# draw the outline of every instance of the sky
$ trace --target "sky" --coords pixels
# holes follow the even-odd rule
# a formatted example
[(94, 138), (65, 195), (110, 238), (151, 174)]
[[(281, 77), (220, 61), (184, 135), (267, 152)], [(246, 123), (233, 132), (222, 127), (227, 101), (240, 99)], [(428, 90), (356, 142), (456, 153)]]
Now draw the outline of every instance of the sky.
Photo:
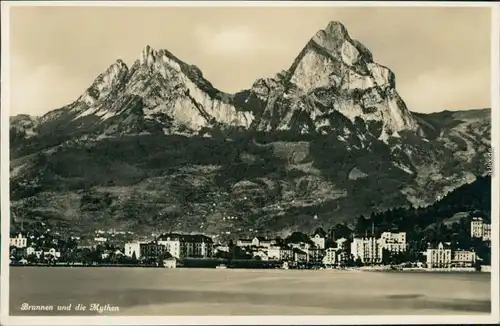
[(10, 55), (11, 115), (22, 113), (40, 115), (75, 101), (102, 71), (118, 59), (122, 59), (130, 67), (146, 45), (159, 49), (167, 49), (185, 62), (198, 66), (209, 81), (221, 91), (236, 92), (250, 87), (257, 78), (271, 77), (283, 69), (287, 69), (311, 37), (331, 21), (340, 21), (345, 25), (351, 37), (358, 40), (371, 50), (375, 62), (389, 67), (396, 74), (396, 88), (411, 111), (426, 112), (490, 107), (490, 8), (471, 8), (429, 7), (425, 8), (339, 7), (92, 7), (34, 7), (10, 7)]

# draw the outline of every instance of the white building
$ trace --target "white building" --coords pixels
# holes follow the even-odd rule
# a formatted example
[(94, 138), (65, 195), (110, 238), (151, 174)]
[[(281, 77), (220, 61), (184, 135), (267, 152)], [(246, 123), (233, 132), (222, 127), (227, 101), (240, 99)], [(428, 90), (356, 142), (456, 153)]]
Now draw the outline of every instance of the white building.
[(325, 249), (326, 245), (326, 239), (320, 235), (318, 234), (317, 234), (312, 237), (311, 238), (316, 247), (316, 248), (321, 249)]
[(474, 217), (471, 222), (471, 237), (474, 238), (482, 238), (483, 234), (483, 222), (482, 218), (476, 217)]
[(261, 247), (268, 248), (276, 244), (276, 240), (268, 239), (264, 237), (257, 237), (257, 236), (251, 239), (241, 239), (237, 240), (237, 244), (235, 244), (239, 247)]
[(278, 246), (272, 246), (267, 249), (267, 255), (270, 261), (271, 260), (275, 260), (282, 261), (291, 260), (293, 255), (292, 249), (287, 248)]
[(483, 223), (483, 231), (482, 240), (485, 241), (491, 241), (491, 224), (485, 223)]
[(258, 257), (261, 259), (259, 260), (268, 261), (269, 259), (268, 254), (263, 250), (259, 250), (252, 253), (254, 258)]
[(476, 261), (476, 253), (472, 251), (460, 250), (458, 250), (453, 252), (452, 259), (452, 263), (454, 266), (461, 267), (468, 267), (473, 266)]
[(313, 243), (314, 243), (316, 248), (321, 249), (325, 249), (326, 247), (326, 234), (323, 229), (320, 228), (316, 230), (310, 238)]
[(132, 258), (134, 255), (135, 253), (135, 256), (138, 260), (141, 256), (141, 254), (140, 245), (145, 243), (147, 242), (132, 242), (130, 243), (125, 243), (125, 256)]
[(335, 240), (336, 245), (338, 250), (346, 250), (347, 248), (348, 240), (345, 238), (342, 238)]
[(31, 256), (31, 255), (35, 254), (36, 249), (32, 246), (31, 246), (27, 248), (26, 251), (27, 256)]
[(214, 253), (222, 252), (227, 253), (231, 252), (230, 251), (230, 249), (228, 245), (223, 245), (219, 244), (219, 245), (214, 246)]
[(379, 240), (374, 237), (369, 237), (367, 238), (354, 238), (351, 247), (351, 253), (356, 261), (359, 257), (363, 263), (380, 263), (382, 260), (382, 248), (379, 243)]
[(406, 232), (400, 232), (396, 233), (388, 232), (382, 232), (379, 243), (382, 248), (387, 250), (392, 253), (396, 253), (405, 252), (407, 249), (406, 236)]
[(50, 248), (49, 250), (44, 252), (44, 257), (52, 257), (58, 259), (56, 258), (60, 258), (61, 254), (61, 253), (54, 248)]
[(181, 254), (181, 243), (179, 237), (161, 236), (158, 241), (158, 244), (163, 245), (166, 247), (166, 251), (168, 252), (174, 257), (180, 258)]
[(20, 233), (16, 236), (10, 238), (10, 246), (13, 246), (19, 248), (26, 248), (27, 246), (27, 238), (25, 237)]
[(177, 266), (177, 259), (173, 257), (166, 259), (163, 262), (164, 267), (167, 268), (176, 268)]
[(485, 223), (483, 219), (479, 217), (473, 217), (471, 221), (471, 237), (474, 238), (480, 238), (484, 241), (491, 241), (491, 224), (487, 223)]
[(167, 251), (175, 258), (190, 257), (209, 257), (213, 256), (213, 240), (209, 237), (199, 234), (191, 234), (193, 235), (185, 234), (170, 233), (161, 235), (157, 240), (158, 244), (165, 246)]
[(329, 266), (333, 266), (337, 264), (337, 249), (331, 248), (329, 248), (325, 250), (325, 256), (324, 256), (322, 261), (324, 265)]
[(452, 253), (450, 248), (446, 245), (441, 242), (438, 246), (434, 248), (430, 246), (427, 250), (426, 254), (427, 262), (427, 268), (447, 268), (451, 266), (452, 258)]

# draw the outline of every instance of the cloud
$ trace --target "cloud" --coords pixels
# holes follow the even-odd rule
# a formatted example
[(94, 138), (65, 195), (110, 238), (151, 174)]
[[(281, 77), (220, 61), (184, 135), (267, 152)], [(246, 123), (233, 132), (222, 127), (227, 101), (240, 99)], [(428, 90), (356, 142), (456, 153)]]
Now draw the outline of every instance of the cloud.
[(75, 100), (83, 89), (81, 83), (65, 71), (61, 66), (53, 65), (45, 65), (33, 68), (28, 67), (20, 59), (13, 59), (11, 63), (10, 88), (11, 88), (10, 109), (10, 115), (14, 115), (22, 113), (33, 115), (40, 115), (63, 106)]
[(421, 74), (411, 82), (405, 84), (401, 83), (397, 85), (398, 90), (410, 110), (421, 112), (435, 112), (445, 110), (491, 108), (491, 90), (490, 71), (487, 69), (481, 69), (466, 71), (447, 70), (441, 69)]
[(240, 26), (229, 28), (218, 29), (216, 30), (199, 24), (194, 31), (194, 35), (200, 45), (201, 50), (210, 55), (221, 56), (235, 56), (247, 54), (261, 54), (270, 52), (274, 53), (283, 51), (286, 47), (283, 43), (284, 42), (260, 35), (256, 30), (246, 26)]

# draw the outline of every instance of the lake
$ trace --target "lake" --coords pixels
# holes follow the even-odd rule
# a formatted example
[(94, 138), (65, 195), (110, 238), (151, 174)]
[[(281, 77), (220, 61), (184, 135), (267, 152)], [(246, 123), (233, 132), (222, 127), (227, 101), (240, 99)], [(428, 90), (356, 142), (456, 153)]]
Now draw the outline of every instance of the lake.
[[(154, 316), (173, 315), (374, 315), (489, 314), (491, 309), (490, 296), (490, 273), (429, 273), (370, 272), (323, 270), (318, 271), (304, 270), (189, 269), (135, 268), (87, 268), (75, 267), (53, 268), (27, 267), (10, 267), (10, 313), (17, 316), (100, 315), (149, 315)], [(42, 309), (33, 306), (53, 306), (55, 310), (22, 310), (23, 303), (31, 309)], [(101, 309), (108, 304), (108, 309), (89, 311), (92, 304), (100, 304)], [(78, 304), (88, 307), (85, 311), (75, 309)], [(57, 310), (57, 306), (64, 306), (70, 310)]]

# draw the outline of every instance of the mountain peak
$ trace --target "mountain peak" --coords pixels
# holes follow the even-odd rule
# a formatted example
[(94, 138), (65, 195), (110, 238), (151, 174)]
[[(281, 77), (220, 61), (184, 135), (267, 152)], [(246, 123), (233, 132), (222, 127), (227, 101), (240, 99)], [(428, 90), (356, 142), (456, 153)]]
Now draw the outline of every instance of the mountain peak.
[(337, 46), (341, 44), (345, 41), (350, 39), (348, 32), (345, 26), (341, 23), (336, 21), (332, 21), (327, 25), (325, 29), (320, 30), (313, 36), (312, 40), (319, 45), (329, 50), (334, 50)]
[(158, 54), (157, 51), (150, 46), (148, 45), (146, 45), (146, 46), (142, 51), (140, 58), (140, 63), (143, 64), (148, 63), (150, 64), (155, 61), (156, 58)]
[(312, 38), (310, 42), (311, 43), (315, 44), (332, 56), (342, 58), (342, 60), (349, 65), (356, 64), (359, 59), (364, 58), (368, 61), (372, 61), (372, 54), (365, 46), (358, 41), (351, 38), (345, 26), (341, 23), (337, 21), (331, 21), (326, 27), (326, 28), (317, 32)]
[(114, 87), (123, 82), (123, 80), (129, 71), (128, 67), (122, 59), (118, 59), (107, 68), (105, 72), (101, 73), (94, 81), (93, 83), (85, 92), (79, 99), (86, 103), (88, 105), (92, 105), (98, 100), (103, 98), (112, 91)]
[(127, 69), (128, 71), (128, 67), (124, 61), (120, 59), (117, 59), (115, 63), (115, 66), (116, 64), (119, 68), (123, 69)]
[(349, 38), (348, 32), (346, 28), (341, 22), (335, 21), (331, 21), (323, 31), (328, 35), (331, 37), (340, 38), (344, 39)]

